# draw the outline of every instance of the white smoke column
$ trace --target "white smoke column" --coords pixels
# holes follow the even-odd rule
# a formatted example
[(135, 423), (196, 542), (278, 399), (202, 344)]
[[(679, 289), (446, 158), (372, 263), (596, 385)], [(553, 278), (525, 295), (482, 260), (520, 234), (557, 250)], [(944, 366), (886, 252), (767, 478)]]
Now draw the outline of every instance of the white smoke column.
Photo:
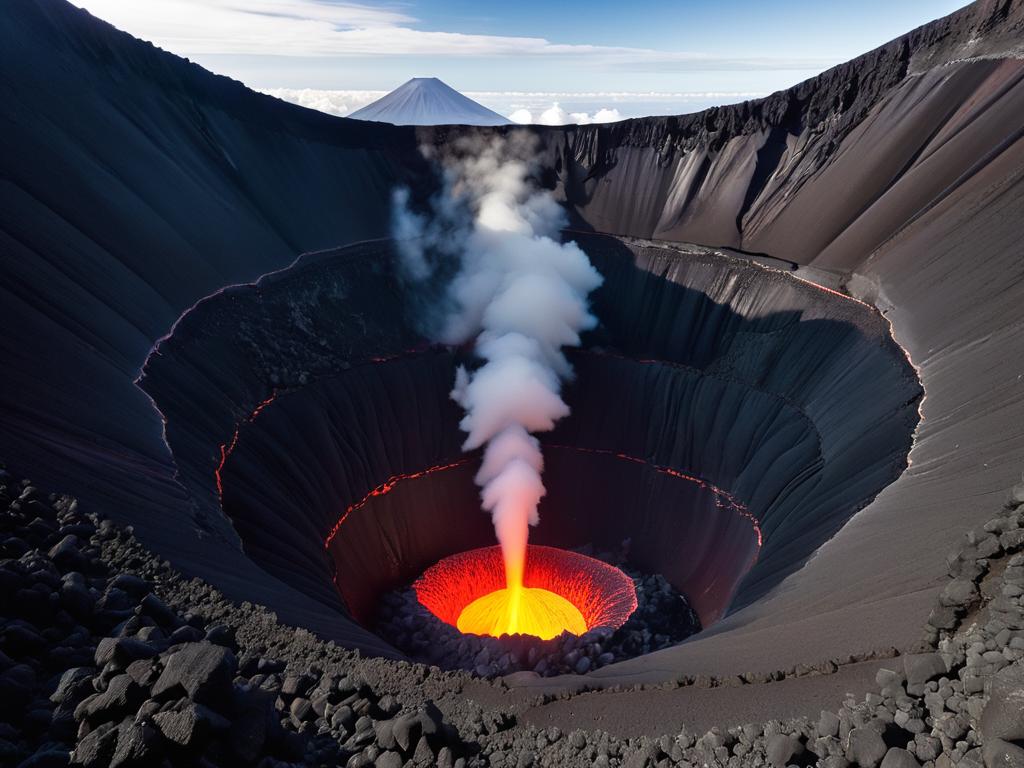
[[(580, 345), (580, 334), (597, 323), (588, 306), (588, 294), (603, 281), (578, 245), (558, 242), (558, 232), (564, 224), (564, 213), (551, 196), (528, 183), (530, 165), (524, 160), (534, 149), (530, 135), (524, 134), (481, 144), (461, 144), (462, 158), (446, 164), (446, 189), (433, 201), (431, 217), (409, 212), (405, 192), (396, 193), (395, 235), (407, 237), (419, 232), (420, 238), (399, 243), (409, 274), (420, 279), (430, 270), (427, 251), (457, 252), (460, 267), (447, 289), (450, 310), (437, 326), (437, 340), (456, 345), (475, 339), (475, 353), (485, 362), (472, 372), (460, 367), (451, 397), (467, 411), (459, 426), (467, 433), (464, 451), (485, 447), (482, 464), (475, 480), (482, 488), (482, 507), (491, 513), (504, 558), (509, 589), (521, 587), (530, 525), (538, 524), (537, 506), (545, 491), (541, 478), (543, 458), (535, 433), (549, 430), (570, 411), (560, 396), (562, 382), (573, 374), (562, 347)], [(455, 212), (460, 204), (469, 208), (473, 217), (462, 221)]]

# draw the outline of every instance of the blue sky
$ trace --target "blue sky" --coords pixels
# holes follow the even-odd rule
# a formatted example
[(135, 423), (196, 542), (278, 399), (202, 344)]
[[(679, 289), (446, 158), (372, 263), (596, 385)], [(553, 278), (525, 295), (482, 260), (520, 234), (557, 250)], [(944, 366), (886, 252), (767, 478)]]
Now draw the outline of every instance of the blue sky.
[[(347, 0), (71, 0), (125, 30), (259, 89), (329, 92), (388, 91), (413, 76), (437, 76), (462, 91), (493, 93), (591, 94), (585, 99), (560, 97), (562, 104), (599, 108), (600, 94), (617, 93), (625, 115), (638, 111), (691, 111), (685, 95), (706, 95), (695, 108), (782, 89), (965, 5), (959, 0), (861, 0), (855, 3), (802, 0), (633, 1), (525, 0), (498, 3), (464, 0), (405, 0), (401, 2), (360, 3)], [(652, 93), (669, 102), (658, 107), (623, 95)], [(513, 102), (506, 98), (500, 105), (507, 109)], [(671, 102), (670, 94), (684, 94)]]

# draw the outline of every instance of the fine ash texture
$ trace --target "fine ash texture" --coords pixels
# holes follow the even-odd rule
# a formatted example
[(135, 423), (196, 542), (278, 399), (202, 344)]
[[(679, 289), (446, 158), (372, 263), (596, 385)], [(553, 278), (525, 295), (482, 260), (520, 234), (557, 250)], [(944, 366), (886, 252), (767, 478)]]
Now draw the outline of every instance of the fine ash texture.
[[(1004, 508), (949, 556), (949, 579), (926, 626), (920, 651), (897, 658), (876, 674), (878, 691), (816, 717), (712, 729), (701, 736), (686, 728), (655, 738), (620, 738), (605, 732), (563, 731), (522, 724), (506, 704), (482, 709), (465, 695), (466, 676), (421, 665), (370, 660), (277, 622), (275, 615), (248, 602), (237, 606), (199, 580), (188, 580), (143, 548), (129, 531), (82, 509), (71, 497), (49, 494), (0, 470), (0, 536), (3, 622), (0, 637), (0, 755), (10, 766), (85, 766), (214, 765), (405, 766), (623, 766), (649, 768), (677, 765), (856, 765), (864, 767), (1018, 766), (1024, 758), (1020, 701), (1024, 690), (1024, 486), (1014, 487)], [(707, 685), (712, 681), (680, 680), (677, 685)], [(758, 685), (741, 680), (716, 682), (720, 685)]]

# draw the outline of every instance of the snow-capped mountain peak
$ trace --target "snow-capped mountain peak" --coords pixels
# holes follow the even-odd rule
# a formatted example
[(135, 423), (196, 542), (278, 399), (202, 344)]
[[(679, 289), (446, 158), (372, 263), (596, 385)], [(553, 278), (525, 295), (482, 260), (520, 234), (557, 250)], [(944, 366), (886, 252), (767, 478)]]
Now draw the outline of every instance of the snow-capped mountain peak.
[(382, 98), (352, 113), (349, 117), (362, 120), (391, 123), (397, 125), (508, 125), (510, 120), (465, 96), (435, 77), (424, 78), (413, 78)]

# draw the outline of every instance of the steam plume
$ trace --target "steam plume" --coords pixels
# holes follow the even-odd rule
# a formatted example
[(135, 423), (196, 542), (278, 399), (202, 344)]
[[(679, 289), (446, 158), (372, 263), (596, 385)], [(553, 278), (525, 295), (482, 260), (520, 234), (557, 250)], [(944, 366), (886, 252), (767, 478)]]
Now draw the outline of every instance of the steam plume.
[(467, 433), (464, 450), (484, 448), (483, 461), (475, 479), (481, 487), (482, 507), (491, 514), (504, 557), (508, 589), (521, 587), (529, 527), (538, 523), (537, 506), (545, 491), (541, 478), (543, 458), (535, 433), (549, 430), (570, 411), (560, 396), (562, 382), (573, 374), (562, 347), (580, 345), (580, 333), (597, 322), (588, 307), (588, 296), (603, 280), (577, 245), (557, 241), (565, 215), (551, 196), (530, 184), (532, 136), (513, 133), (509, 138), (460, 142), (453, 155), (443, 159), (444, 186), (424, 214), (411, 211), (407, 190), (395, 191), (393, 226), (407, 277), (436, 290), (431, 298), (442, 312), (426, 315), (427, 335), (446, 344), (461, 344), (473, 340), (482, 365), (472, 371), (459, 367), (451, 397), (467, 411), (459, 426)]

